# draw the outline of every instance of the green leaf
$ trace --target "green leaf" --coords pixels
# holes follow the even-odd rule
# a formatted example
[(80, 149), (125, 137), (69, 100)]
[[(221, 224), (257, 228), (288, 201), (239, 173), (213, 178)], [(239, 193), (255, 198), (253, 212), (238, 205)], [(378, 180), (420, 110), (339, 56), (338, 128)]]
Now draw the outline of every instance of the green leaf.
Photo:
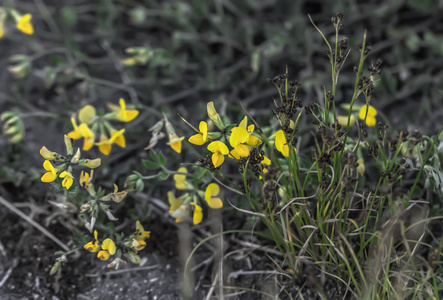
[(158, 160), (157, 161), (161, 166), (165, 166), (167, 161), (166, 157), (160, 152), (158, 156)]
[(143, 163), (146, 169), (147, 168), (149, 170), (155, 170), (159, 168), (160, 167), (159, 163), (146, 159), (148, 160), (144, 160)]

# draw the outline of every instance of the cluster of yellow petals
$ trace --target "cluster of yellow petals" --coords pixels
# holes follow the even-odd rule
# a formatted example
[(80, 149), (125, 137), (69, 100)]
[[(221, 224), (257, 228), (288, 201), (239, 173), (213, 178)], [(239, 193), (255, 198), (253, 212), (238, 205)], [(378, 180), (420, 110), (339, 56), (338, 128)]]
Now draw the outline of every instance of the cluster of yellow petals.
[(114, 130), (111, 130), (111, 137), (109, 138), (105, 134), (101, 135), (100, 140), (99, 142), (95, 144), (99, 147), (100, 152), (108, 156), (112, 148), (112, 144), (114, 143), (123, 148), (125, 148), (126, 144), (126, 141), (124, 135), (125, 129), (122, 129), (118, 131)]
[(201, 121), (199, 125), (199, 133), (196, 134), (192, 136), (188, 139), (189, 142), (195, 145), (201, 145), (205, 144), (208, 140), (208, 127), (206, 122), (202, 121)]
[(73, 177), (71, 173), (67, 171), (63, 171), (59, 176), (57, 171), (54, 167), (49, 160), (45, 160), (43, 164), (44, 169), (47, 171), (41, 178), (41, 181), (46, 183), (55, 181), (57, 177), (63, 178), (62, 185), (64, 188), (68, 189), (72, 186), (73, 182)]
[(92, 241), (84, 245), (84, 250), (85, 249), (93, 253), (98, 252), (97, 257), (102, 260), (108, 260), (110, 256), (115, 254), (116, 252), (116, 246), (113, 240), (109, 238), (105, 239), (101, 244), (98, 240), (98, 235), (97, 231), (94, 231), (94, 235), (95, 241)]
[(119, 106), (117, 106), (113, 104), (108, 104), (109, 108), (116, 113), (114, 117), (117, 120), (123, 122), (129, 122), (136, 118), (138, 116), (139, 112), (138, 110), (126, 110), (126, 103), (125, 101), (122, 97), (119, 101)]
[(212, 158), (212, 162), (215, 168), (219, 167), (224, 161), (224, 156), (229, 154), (229, 150), (228, 148), (223, 142), (219, 141), (213, 141), (208, 145), (207, 149), (213, 153)]

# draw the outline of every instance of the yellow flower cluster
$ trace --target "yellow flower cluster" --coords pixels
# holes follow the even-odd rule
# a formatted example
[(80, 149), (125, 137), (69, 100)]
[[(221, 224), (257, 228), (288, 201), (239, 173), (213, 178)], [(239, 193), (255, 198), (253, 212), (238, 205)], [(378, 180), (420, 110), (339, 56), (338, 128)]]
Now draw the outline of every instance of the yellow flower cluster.
[(110, 256), (115, 254), (116, 252), (116, 246), (113, 240), (109, 238), (105, 239), (102, 243), (98, 240), (98, 234), (96, 230), (95, 229), (94, 234), (95, 241), (87, 243), (84, 247), (87, 250), (93, 253), (94, 253), (98, 252), (97, 257), (102, 260), (108, 260)]
[(120, 263), (126, 263), (121, 258), (123, 255), (129, 258), (132, 262), (137, 264), (140, 263), (140, 257), (136, 254), (147, 246), (145, 240), (150, 237), (150, 232), (145, 230), (139, 221), (136, 221), (136, 232), (125, 238), (121, 235), (116, 237), (116, 242), (110, 238), (107, 238), (101, 242), (98, 238), (98, 234), (96, 230), (94, 232), (94, 240), (84, 245), (83, 248), (93, 253), (97, 253), (99, 259), (104, 261), (115, 255), (115, 259), (108, 266), (107, 268), (118, 267)]
[[(130, 122), (138, 116), (139, 112), (136, 110), (126, 110), (126, 103), (124, 99), (120, 99), (119, 106), (112, 104), (108, 105), (111, 111), (111, 112), (102, 116), (98, 116), (95, 108), (91, 105), (87, 105), (81, 109), (78, 115), (78, 119), (81, 125), (77, 125), (76, 119), (72, 116), (71, 121), (74, 129), (67, 136), (75, 140), (82, 138), (84, 137), (83, 150), (87, 151), (95, 145), (99, 148), (100, 152), (108, 156), (111, 151), (113, 143), (123, 148), (126, 147), (126, 141), (124, 135), (125, 129), (117, 130), (107, 121), (110, 120), (117, 120), (121, 122)], [(98, 142), (96, 141), (98, 136), (99, 136)]]
[[(76, 153), (69, 159), (62, 155), (52, 151), (51, 151), (44, 146), (40, 149), (40, 153), (45, 160), (43, 166), (46, 171), (41, 178), (41, 182), (51, 182), (55, 181), (58, 177), (63, 179), (62, 182), (62, 186), (68, 189), (72, 186), (74, 179), (72, 173), (72, 169), (73, 165), (79, 165), (87, 167), (92, 169), (99, 167), (101, 163), (101, 159), (99, 158), (93, 160), (87, 159), (80, 159), (81, 152), (79, 148)], [(69, 138), (65, 134), (65, 142), (69, 158), (73, 153), (72, 145)], [(60, 166), (54, 167), (50, 161), (56, 161), (61, 162)]]
[(198, 224), (203, 220), (203, 210), (199, 204), (199, 198), (203, 198), (209, 207), (213, 209), (219, 209), (223, 207), (223, 202), (218, 196), (220, 192), (220, 188), (218, 184), (214, 183), (210, 183), (206, 188), (205, 192), (195, 189), (193, 185), (186, 180), (188, 172), (185, 167), (178, 168), (178, 173), (174, 175), (175, 186), (177, 190), (183, 190), (187, 192), (178, 198), (175, 196), (174, 192), (170, 191), (167, 193), (170, 206), (169, 214), (179, 223), (189, 219), (189, 214), (190, 206), (192, 206), (194, 210), (193, 217), (193, 223)]

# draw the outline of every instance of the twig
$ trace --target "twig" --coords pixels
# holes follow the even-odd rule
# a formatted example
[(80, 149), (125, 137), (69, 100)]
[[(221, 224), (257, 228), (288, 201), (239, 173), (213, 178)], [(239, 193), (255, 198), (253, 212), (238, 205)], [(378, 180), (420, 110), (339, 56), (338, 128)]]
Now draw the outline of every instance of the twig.
[(9, 202), (2, 197), (0, 195), (0, 203), (7, 207), (9, 209), (20, 217), (40, 231), (45, 235), (48, 237), (58, 245), (64, 250), (66, 251), (70, 251), (70, 248), (61, 241), (55, 236), (38, 223), (25, 214), (20, 210), (15, 207)]

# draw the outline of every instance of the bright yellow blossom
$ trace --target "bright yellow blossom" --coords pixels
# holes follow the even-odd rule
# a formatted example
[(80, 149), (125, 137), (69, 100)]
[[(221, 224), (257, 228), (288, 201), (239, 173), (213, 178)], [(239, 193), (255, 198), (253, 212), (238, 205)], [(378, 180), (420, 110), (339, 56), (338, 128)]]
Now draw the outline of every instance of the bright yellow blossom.
[(214, 209), (218, 209), (223, 207), (223, 204), (221, 199), (217, 197), (220, 192), (220, 188), (218, 184), (214, 183), (212, 183), (207, 186), (205, 193), (205, 199), (209, 206), (210, 207)]
[(216, 168), (220, 166), (224, 161), (224, 155), (225, 155), (229, 154), (229, 150), (228, 148), (223, 142), (219, 141), (213, 141), (215, 142), (211, 142), (208, 146), (207, 149), (213, 153), (212, 158), (212, 162)]
[(68, 133), (67, 136), (75, 140), (84, 137), (84, 141), (83, 150), (87, 151), (92, 148), (94, 144), (95, 136), (94, 132), (90, 129), (86, 123), (81, 123), (78, 127), (75, 118), (71, 117), (71, 122), (74, 128), (74, 130)]
[(366, 118), (366, 125), (370, 127), (372, 127), (376, 125), (376, 120), (375, 116), (377, 115), (377, 111), (373, 106), (369, 105), (364, 105), (360, 110), (359, 114), (359, 118), (363, 120), (365, 120), (365, 116)]
[(18, 29), (24, 33), (30, 35), (32, 35), (34, 32), (33, 26), (30, 21), (32, 17), (32, 15), (30, 14), (26, 14), (18, 18), (17, 23), (17, 29)]
[(181, 143), (184, 138), (185, 137), (179, 137), (176, 135), (169, 135), (169, 143), (168, 141), (167, 145), (171, 146), (172, 149), (178, 153), (181, 153), (182, 143)]
[(41, 178), (41, 181), (44, 182), (53, 182), (57, 177), (57, 172), (49, 160), (45, 160), (45, 161), (43, 165), (44, 169), (49, 172), (44, 174)]
[(194, 206), (193, 223), (195, 225), (199, 224), (202, 220), (203, 218), (202, 207), (197, 204), (193, 202), (189, 203), (193, 206)]
[(122, 97), (119, 102), (120, 106), (120, 107), (117, 106), (113, 104), (108, 104), (109, 108), (113, 111), (117, 113), (115, 117), (114, 118), (119, 121), (124, 122), (129, 122), (136, 118), (138, 116), (139, 112), (138, 110), (126, 110), (126, 103), (125, 101)]
[(125, 147), (125, 140), (123, 134), (125, 131), (125, 129), (122, 129), (118, 131), (112, 131), (111, 136), (111, 138), (109, 138), (105, 135), (101, 135), (100, 140), (96, 145), (99, 146), (99, 151), (106, 155), (109, 155), (110, 152), (112, 147), (111, 145), (114, 143), (121, 147)]
[(238, 159), (242, 157), (246, 157), (249, 156), (249, 148), (244, 143), (247, 141), (248, 137), (248, 130), (242, 127), (234, 127), (231, 131), (230, 141), (230, 145), (234, 148), (231, 152), (231, 156), (232, 156)]
[(88, 250), (89, 251), (95, 253), (93, 252), (98, 252), (100, 249), (100, 244), (97, 237), (98, 235), (97, 231), (95, 229), (94, 234), (95, 240), (93, 243), (92, 241), (84, 245), (84, 249)]
[(71, 173), (66, 171), (63, 171), (59, 176), (60, 178), (64, 178), (62, 182), (62, 186), (68, 189), (72, 186), (74, 177), (73, 177)]
[(252, 134), (255, 128), (254, 124), (247, 126), (247, 117), (245, 116), (243, 120), (240, 122), (239, 127), (243, 127), (243, 128), (247, 129), (248, 135), (248, 136), (245, 142), (248, 145), (253, 147), (254, 146), (260, 145), (262, 142), (260, 139), (253, 135)]
[(205, 144), (208, 140), (208, 136), (207, 123), (203, 121), (201, 121), (199, 125), (199, 133), (196, 134), (192, 136), (188, 139), (189, 142), (195, 145), (201, 145)]
[(108, 238), (104, 240), (101, 246), (101, 250), (102, 249), (97, 255), (98, 258), (102, 260), (108, 260), (110, 256), (110, 255), (114, 255), (116, 251), (116, 247), (115, 244), (113, 240), (109, 238)]

